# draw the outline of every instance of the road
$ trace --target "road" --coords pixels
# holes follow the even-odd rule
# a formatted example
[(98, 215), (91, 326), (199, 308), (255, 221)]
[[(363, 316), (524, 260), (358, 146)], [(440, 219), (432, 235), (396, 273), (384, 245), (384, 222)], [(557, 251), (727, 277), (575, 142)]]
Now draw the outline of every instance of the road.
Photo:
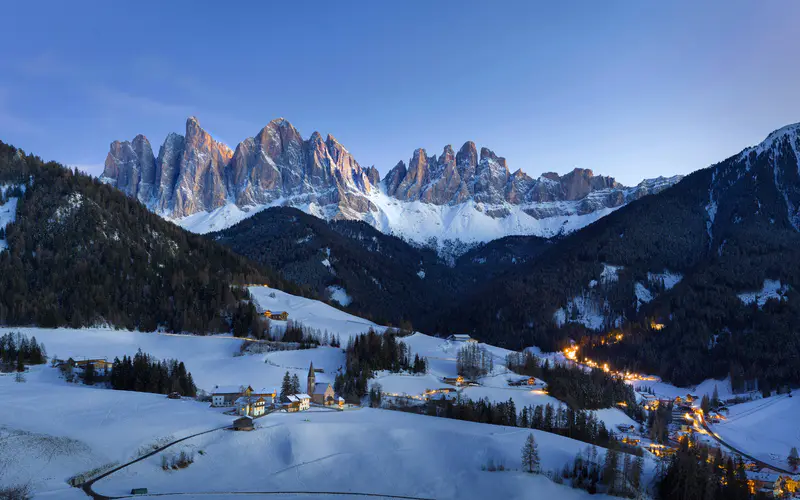
[(696, 413), (695, 415), (698, 419), (701, 425), (708, 433), (708, 435), (721, 444), (736, 453), (750, 460), (757, 465), (782, 474), (795, 475), (796, 473), (772, 465), (762, 461), (738, 449), (720, 438), (708, 425), (702, 413)]
[(156, 454), (176, 444), (198, 436), (222, 430), (231, 429), (231, 426), (224, 426), (193, 434), (173, 441), (158, 448), (146, 454), (110, 470), (84, 483), (81, 488), (88, 496), (95, 500), (113, 500), (129, 498), (153, 497), (190, 496), (275, 496), (283, 495), (336, 496), (379, 498), (409, 500), (435, 500), (429, 498), (373, 493), (347, 492), (303, 491), (243, 491), (213, 492), (188, 492), (152, 493), (140, 495), (107, 496), (93, 491), (93, 484), (110, 475)]

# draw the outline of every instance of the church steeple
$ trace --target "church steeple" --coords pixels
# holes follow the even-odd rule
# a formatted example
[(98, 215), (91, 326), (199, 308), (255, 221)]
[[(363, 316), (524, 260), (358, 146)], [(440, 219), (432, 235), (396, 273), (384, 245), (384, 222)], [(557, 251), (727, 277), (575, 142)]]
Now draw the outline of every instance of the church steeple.
[(307, 394), (313, 395), (315, 384), (315, 372), (313, 366), (313, 360), (310, 364), (307, 381)]

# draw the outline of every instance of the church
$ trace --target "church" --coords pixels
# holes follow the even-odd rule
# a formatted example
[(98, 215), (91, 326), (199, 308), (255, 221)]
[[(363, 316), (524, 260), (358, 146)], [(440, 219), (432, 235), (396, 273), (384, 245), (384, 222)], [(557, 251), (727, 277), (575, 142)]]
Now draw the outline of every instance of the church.
[(316, 382), (315, 371), (313, 367), (313, 362), (311, 362), (308, 374), (307, 385), (307, 392), (311, 397), (311, 402), (314, 404), (330, 406), (336, 404), (336, 398), (333, 388), (330, 383)]

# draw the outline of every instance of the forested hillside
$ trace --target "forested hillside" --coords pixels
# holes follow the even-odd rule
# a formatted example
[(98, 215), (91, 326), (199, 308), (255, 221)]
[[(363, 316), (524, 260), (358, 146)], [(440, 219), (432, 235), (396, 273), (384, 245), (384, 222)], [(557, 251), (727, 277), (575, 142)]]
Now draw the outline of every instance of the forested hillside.
[(246, 293), (239, 285), (256, 282), (297, 292), (302, 292), (265, 267), (257, 265), (202, 237), (189, 233), (151, 213), (140, 203), (90, 177), (0, 143), (0, 186), (6, 186), (5, 199), (16, 193), (15, 220), (4, 229), (8, 249), (0, 250), (0, 324), (12, 325), (69, 326), (75, 327), (103, 323), (125, 328), (147, 330), (163, 327), (168, 330), (201, 333), (228, 331), (240, 315), (252, 318), (252, 304), (246, 303)]
[(533, 261), (504, 274), (444, 316), (439, 325), (456, 325), (486, 341), (514, 348), (535, 344), (547, 349), (559, 349), (571, 338), (582, 345), (582, 353), (597, 361), (609, 361), (614, 366), (657, 374), (677, 384), (690, 384), (712, 376), (731, 376), (735, 388), (767, 388), (800, 382), (800, 236), (796, 228), (798, 185), (797, 133), (775, 133), (764, 143), (705, 170), (698, 171), (662, 193), (640, 199), (559, 242)]
[(549, 240), (532, 236), (506, 237), (475, 248), (458, 258), (452, 266), (447, 264), (431, 249), (414, 246), (399, 238), (384, 234), (364, 222), (341, 220), (327, 222), (294, 208), (283, 207), (264, 210), (232, 227), (208, 236), (242, 255), (280, 271), (285, 278), (311, 288), (320, 296), (332, 297), (331, 287), (341, 287), (352, 301), (344, 307), (350, 312), (383, 324), (412, 326), (431, 332), (442, 312), (473, 292), (482, 283), (533, 258), (553, 243)]

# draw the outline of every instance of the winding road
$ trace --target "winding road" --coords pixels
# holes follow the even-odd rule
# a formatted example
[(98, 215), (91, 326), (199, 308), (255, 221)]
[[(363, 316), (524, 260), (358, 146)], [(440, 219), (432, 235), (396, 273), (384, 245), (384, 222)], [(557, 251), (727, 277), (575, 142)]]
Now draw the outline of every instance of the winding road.
[(795, 475), (796, 473), (774, 466), (756, 458), (738, 449), (729, 443), (721, 439), (708, 425), (703, 414), (701, 413), (696, 414), (701, 425), (708, 433), (708, 435), (718, 442), (732, 451), (750, 460), (754, 463), (760, 466), (782, 474)]
[(135, 495), (109, 496), (98, 493), (93, 490), (93, 486), (96, 482), (109, 476), (114, 473), (152, 456), (172, 446), (195, 437), (222, 430), (231, 429), (231, 426), (223, 426), (193, 434), (173, 441), (155, 449), (148, 453), (99, 475), (82, 484), (81, 489), (90, 497), (95, 500), (113, 500), (129, 498), (153, 497), (190, 496), (266, 496), (293, 495), (338, 496), (394, 499), (407, 500), (436, 500), (430, 498), (374, 493), (348, 492), (318, 491), (236, 491), (214, 492), (187, 492), (153, 493)]

